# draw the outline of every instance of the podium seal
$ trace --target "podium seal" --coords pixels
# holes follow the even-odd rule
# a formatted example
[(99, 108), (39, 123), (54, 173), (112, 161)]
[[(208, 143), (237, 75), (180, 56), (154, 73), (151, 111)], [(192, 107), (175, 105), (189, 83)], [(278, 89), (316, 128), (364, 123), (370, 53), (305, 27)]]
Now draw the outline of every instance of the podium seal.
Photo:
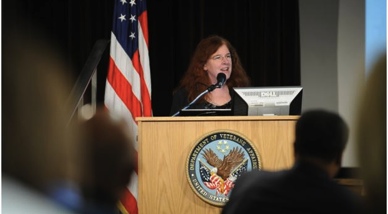
[(235, 181), (244, 173), (253, 169), (261, 169), (261, 164), (260, 157), (251, 143), (244, 137), (242, 135), (235, 132), (227, 131), (216, 131), (208, 134), (196, 142), (187, 159), (186, 167), (187, 177), (190, 185), (195, 194), (208, 203), (217, 206), (222, 206), (229, 200), (229, 196), (234, 186)]

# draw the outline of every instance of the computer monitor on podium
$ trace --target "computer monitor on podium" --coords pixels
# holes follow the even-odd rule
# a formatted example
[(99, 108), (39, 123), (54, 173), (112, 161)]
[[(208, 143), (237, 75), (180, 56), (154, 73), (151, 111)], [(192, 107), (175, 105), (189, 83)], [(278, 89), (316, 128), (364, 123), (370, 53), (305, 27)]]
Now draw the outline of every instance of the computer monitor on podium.
[(284, 115), (301, 115), (302, 97), (303, 88), (300, 86), (277, 86), (275, 87), (237, 87), (233, 88), (234, 92), (234, 96), (233, 100), (232, 109), (233, 115), (265, 116)]

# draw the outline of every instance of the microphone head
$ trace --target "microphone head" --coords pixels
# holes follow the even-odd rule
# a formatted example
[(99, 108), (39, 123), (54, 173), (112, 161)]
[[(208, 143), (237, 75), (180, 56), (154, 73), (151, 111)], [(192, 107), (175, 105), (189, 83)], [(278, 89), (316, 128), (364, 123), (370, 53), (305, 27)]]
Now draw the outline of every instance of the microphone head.
[(221, 72), (222, 73), (218, 73), (217, 78), (217, 84), (216, 84), (219, 89), (222, 85), (224, 85), (226, 81), (226, 76), (225, 74)]

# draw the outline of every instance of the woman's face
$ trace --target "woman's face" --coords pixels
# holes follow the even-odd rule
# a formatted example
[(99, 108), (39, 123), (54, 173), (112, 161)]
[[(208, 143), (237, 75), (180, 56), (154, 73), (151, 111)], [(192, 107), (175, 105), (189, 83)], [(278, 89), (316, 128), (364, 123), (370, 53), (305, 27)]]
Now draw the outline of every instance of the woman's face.
[(232, 59), (229, 50), (226, 45), (222, 45), (214, 54), (210, 56), (210, 57), (207, 61), (204, 66), (204, 70), (207, 71), (209, 77), (212, 84), (218, 83), (217, 82), (217, 77), (218, 73), (223, 73), (226, 75), (226, 79), (229, 79), (230, 76), (232, 71)]

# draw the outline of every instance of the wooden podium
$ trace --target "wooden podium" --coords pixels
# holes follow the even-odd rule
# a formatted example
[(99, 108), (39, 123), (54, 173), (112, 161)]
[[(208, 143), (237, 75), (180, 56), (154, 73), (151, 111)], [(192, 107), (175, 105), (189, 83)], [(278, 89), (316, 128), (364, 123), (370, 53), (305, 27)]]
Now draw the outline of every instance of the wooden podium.
[(222, 207), (212, 205), (198, 197), (192, 189), (186, 175), (186, 162), (190, 152), (198, 141), (206, 134), (220, 130), (235, 132), (244, 137), (255, 147), (260, 159), (262, 169), (269, 170), (276, 170), (288, 168), (293, 164), (293, 151), (292, 144), (294, 140), (294, 126), (299, 116), (211, 116), (207, 117), (138, 117), (138, 140), (139, 144), (138, 153), (139, 162), (138, 167), (138, 206), (140, 214), (154, 214), (158, 213), (181, 214), (199, 214), (220, 213)]

